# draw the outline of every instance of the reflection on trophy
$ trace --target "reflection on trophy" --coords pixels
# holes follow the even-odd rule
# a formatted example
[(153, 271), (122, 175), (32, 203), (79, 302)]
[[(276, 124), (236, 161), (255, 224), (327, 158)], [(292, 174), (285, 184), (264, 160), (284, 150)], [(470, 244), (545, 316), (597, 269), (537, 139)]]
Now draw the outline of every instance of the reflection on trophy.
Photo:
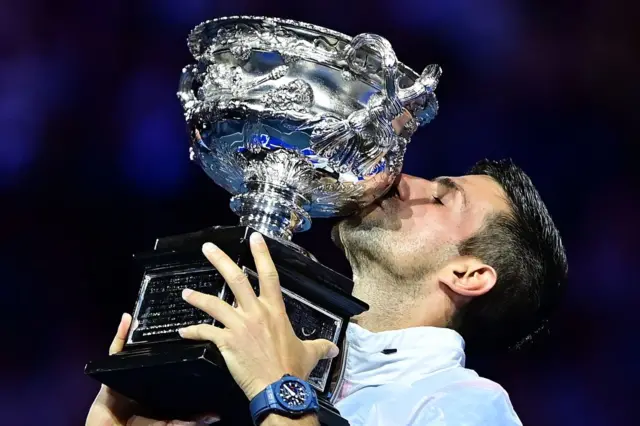
[[(214, 320), (181, 300), (181, 290), (186, 287), (220, 297), (233, 305), (233, 293), (200, 252), (203, 242), (212, 241), (238, 262), (258, 290), (257, 278), (247, 240), (253, 229), (263, 233), (279, 274), (287, 311), (297, 336), (302, 339), (326, 338), (341, 346), (349, 319), (367, 309), (367, 305), (351, 296), (352, 281), (317, 262), (310, 253), (291, 242), (294, 233), (309, 230), (312, 219), (350, 215), (385, 193), (401, 170), (405, 148), (416, 129), (435, 117), (438, 107), (434, 92), (441, 72), (439, 66), (431, 65), (420, 75), (398, 62), (390, 43), (378, 35), (362, 34), (353, 38), (321, 27), (295, 21), (257, 17), (231, 17), (207, 21), (197, 26), (188, 37), (188, 46), (197, 62), (184, 68), (178, 93), (190, 131), (190, 156), (214, 182), (232, 194), (231, 209), (240, 217), (239, 226), (209, 228), (193, 233), (157, 239), (154, 250), (136, 256), (142, 271), (142, 282), (127, 343), (121, 353), (87, 364), (86, 373), (152, 411), (178, 417), (213, 411), (232, 424), (251, 424), (247, 401), (230, 376), (214, 344), (182, 340), (177, 329), (202, 322), (217, 325)], [(323, 359), (308, 378), (321, 400), (320, 422), (329, 425), (347, 424), (330, 403), (331, 378), (338, 363)], [(392, 126), (392, 121), (407, 110), (412, 117), (399, 133)]]

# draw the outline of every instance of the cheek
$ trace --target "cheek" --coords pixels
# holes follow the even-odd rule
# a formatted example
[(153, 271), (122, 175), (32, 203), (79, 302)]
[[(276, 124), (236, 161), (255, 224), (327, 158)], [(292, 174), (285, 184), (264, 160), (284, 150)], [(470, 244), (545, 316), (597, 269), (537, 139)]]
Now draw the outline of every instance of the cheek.
[(485, 209), (474, 209), (476, 210), (471, 210), (461, 213), (460, 217), (456, 224), (456, 232), (460, 241), (465, 240), (475, 234), (482, 228), (485, 216), (490, 212)]
[(461, 233), (460, 221), (456, 214), (445, 207), (431, 204), (426, 205), (413, 206), (411, 217), (407, 219), (406, 227), (415, 237), (427, 242), (431, 245), (438, 244), (449, 243), (457, 241)]

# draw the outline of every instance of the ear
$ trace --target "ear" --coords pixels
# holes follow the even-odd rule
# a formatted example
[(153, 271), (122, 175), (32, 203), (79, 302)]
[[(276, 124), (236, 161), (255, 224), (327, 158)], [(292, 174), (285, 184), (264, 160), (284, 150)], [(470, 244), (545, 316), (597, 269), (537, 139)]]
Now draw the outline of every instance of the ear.
[(450, 262), (438, 272), (437, 279), (456, 293), (465, 296), (476, 297), (484, 294), (491, 290), (495, 284), (497, 279), (496, 271), (490, 266), (481, 262), (480, 260), (474, 257), (458, 257)]

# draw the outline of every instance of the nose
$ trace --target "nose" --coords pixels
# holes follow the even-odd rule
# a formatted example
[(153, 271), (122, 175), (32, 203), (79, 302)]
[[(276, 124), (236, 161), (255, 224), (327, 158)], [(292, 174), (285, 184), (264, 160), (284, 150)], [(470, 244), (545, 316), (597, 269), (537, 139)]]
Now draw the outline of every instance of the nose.
[(398, 195), (401, 201), (406, 201), (410, 199), (411, 193), (410, 186), (411, 188), (411, 181), (413, 177), (406, 174), (402, 173), (399, 174), (394, 183), (397, 189)]
[(400, 199), (404, 201), (410, 200), (411, 197), (420, 198), (425, 196), (425, 192), (429, 190), (434, 183), (430, 180), (402, 173), (397, 176), (394, 184), (397, 188)]

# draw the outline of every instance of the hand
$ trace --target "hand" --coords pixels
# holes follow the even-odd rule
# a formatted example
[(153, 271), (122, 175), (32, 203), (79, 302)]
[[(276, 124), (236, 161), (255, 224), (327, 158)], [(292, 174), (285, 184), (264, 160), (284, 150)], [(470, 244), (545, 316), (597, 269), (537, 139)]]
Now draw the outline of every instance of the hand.
[(286, 313), (277, 272), (262, 236), (256, 232), (250, 236), (250, 245), (259, 277), (260, 297), (256, 295), (244, 273), (225, 253), (211, 243), (203, 245), (203, 253), (226, 281), (235, 296), (237, 303), (236, 309), (217, 297), (188, 289), (183, 290), (183, 298), (192, 305), (202, 310), (223, 324), (225, 329), (206, 324), (194, 325), (180, 330), (181, 336), (188, 339), (211, 341), (218, 347), (231, 374), (249, 400), (287, 373), (306, 380), (319, 360), (325, 358), (334, 358), (338, 353), (338, 347), (333, 343), (324, 339), (302, 341), (296, 336)]
[[(134, 415), (138, 407), (136, 403), (127, 398), (104, 385), (102, 385), (100, 390), (90, 409), (85, 425), (91, 426), (193, 426), (216, 423), (220, 419), (214, 415), (205, 416), (194, 421), (182, 421), (178, 420), (166, 421), (160, 421), (141, 416)], [(124, 345), (126, 336), (131, 323), (132, 317), (128, 314), (123, 314), (115, 337), (109, 349), (109, 354), (112, 355), (121, 351)]]

